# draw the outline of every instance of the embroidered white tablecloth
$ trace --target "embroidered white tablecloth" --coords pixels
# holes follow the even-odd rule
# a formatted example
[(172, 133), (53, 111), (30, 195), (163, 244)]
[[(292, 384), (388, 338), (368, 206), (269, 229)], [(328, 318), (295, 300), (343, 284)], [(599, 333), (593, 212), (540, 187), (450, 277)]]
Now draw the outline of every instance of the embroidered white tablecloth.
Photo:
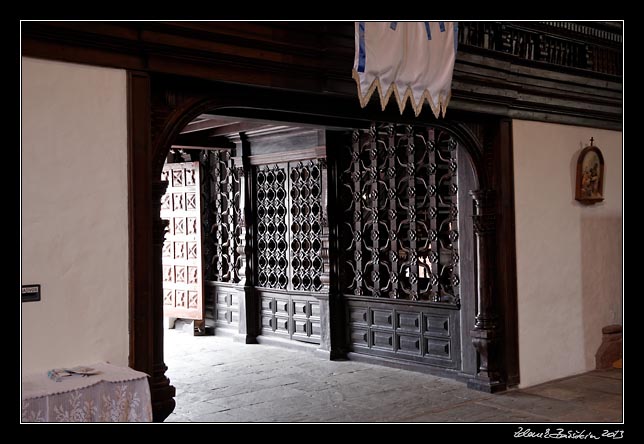
[(22, 382), (22, 422), (148, 422), (152, 420), (152, 412), (149, 386), (146, 374), (132, 369), (116, 366), (106, 363), (98, 363), (88, 366), (98, 371), (96, 375), (67, 377), (58, 382), (48, 378), (45, 372), (24, 376)]

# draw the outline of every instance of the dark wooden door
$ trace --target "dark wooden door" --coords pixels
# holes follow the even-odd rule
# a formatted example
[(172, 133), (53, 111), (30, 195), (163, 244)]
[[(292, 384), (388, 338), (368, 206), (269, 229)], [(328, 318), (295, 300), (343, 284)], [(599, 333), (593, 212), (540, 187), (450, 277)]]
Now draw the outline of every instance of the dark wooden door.
[(204, 316), (201, 240), (201, 213), (199, 169), (199, 162), (183, 162), (164, 165), (161, 179), (169, 182), (166, 193), (162, 198), (161, 217), (169, 221), (169, 228), (164, 241), (162, 258), (163, 268), (164, 316), (178, 318), (201, 320)]

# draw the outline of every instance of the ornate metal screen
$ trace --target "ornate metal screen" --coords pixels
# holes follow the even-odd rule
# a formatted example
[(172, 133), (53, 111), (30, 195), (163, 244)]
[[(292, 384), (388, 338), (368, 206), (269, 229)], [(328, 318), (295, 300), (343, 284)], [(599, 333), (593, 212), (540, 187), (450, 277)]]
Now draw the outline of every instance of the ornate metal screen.
[(342, 227), (341, 263), (346, 265), (340, 275), (343, 293), (366, 296), (459, 304), (459, 272), (457, 182), (457, 143), (447, 132), (433, 128), (386, 124), (374, 126), (368, 130), (355, 130), (352, 143), (340, 156), (341, 201), (343, 206)]
[(257, 282), (260, 287), (306, 291), (320, 290), (323, 285), (321, 278), (323, 274), (322, 241), (325, 210), (323, 197), (327, 191), (323, 187), (323, 170), (325, 166), (323, 159), (316, 159), (296, 162), (258, 166), (255, 171), (255, 177), (257, 201)]
[(285, 289), (288, 283), (287, 236), (287, 176), (286, 167), (275, 165), (270, 166), (266, 165), (257, 169), (256, 173), (257, 201), (257, 209), (258, 283), (260, 287)]
[(314, 161), (300, 162), (290, 167), (291, 229), (292, 237), (291, 246), (292, 286), (294, 290), (302, 290), (306, 291), (319, 290), (322, 286), (320, 278), (322, 273), (323, 263), (320, 255), (322, 246), (321, 240), (322, 228), (321, 220), (322, 212), (321, 198), (322, 194), (322, 187), (320, 161)]
[(241, 244), (242, 226), (242, 215), (240, 211), (239, 201), (242, 188), (240, 180), (240, 168), (236, 167), (228, 151), (212, 151), (202, 156), (202, 161), (206, 166), (208, 173), (203, 185), (207, 186), (209, 190), (209, 200), (207, 212), (207, 217), (203, 221), (209, 225), (208, 235), (206, 239), (206, 275), (211, 281), (235, 283), (239, 282), (240, 260), (238, 248)]

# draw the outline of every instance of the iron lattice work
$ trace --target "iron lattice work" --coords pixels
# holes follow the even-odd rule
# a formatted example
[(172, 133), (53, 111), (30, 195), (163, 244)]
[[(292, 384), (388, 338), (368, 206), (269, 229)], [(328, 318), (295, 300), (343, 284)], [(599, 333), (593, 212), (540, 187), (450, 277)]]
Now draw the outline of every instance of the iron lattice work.
[(322, 215), (323, 211), (321, 203), (322, 187), (322, 168), (319, 160), (299, 162), (290, 166), (291, 226), (291, 282), (293, 290), (301, 290), (305, 291), (318, 290), (322, 289), (321, 275), (323, 268), (323, 262), (321, 256), (322, 243), (320, 237), (322, 233)]
[(257, 245), (258, 283), (260, 287), (286, 289), (289, 281), (288, 277), (287, 240), (287, 176), (285, 167), (276, 165), (264, 165), (256, 169), (255, 178), (257, 190)]
[(242, 218), (239, 203), (241, 188), (239, 170), (235, 166), (228, 151), (213, 151), (208, 154), (209, 173), (208, 177), (210, 193), (210, 199), (208, 213), (210, 225), (210, 230), (207, 241), (209, 257), (205, 256), (209, 262), (208, 275), (213, 281), (239, 283), (239, 271), (241, 263), (237, 246), (241, 244), (241, 226), (239, 222)]
[(210, 201), (210, 160), (209, 151), (203, 150), (199, 152), (200, 187), (201, 200), (204, 204), (201, 207), (201, 213), (202, 235), (203, 240), (202, 245), (202, 254), (204, 259), (203, 264), (203, 276), (204, 280), (212, 280), (211, 268), (213, 253), (212, 249), (213, 247), (210, 237), (211, 218)]
[(385, 124), (354, 131), (352, 143), (340, 157), (341, 202), (344, 208), (342, 226), (342, 262), (346, 264), (346, 272), (341, 273), (342, 292), (353, 295), (460, 304), (459, 288), (457, 143), (446, 131), (435, 128)]
[(324, 177), (326, 166), (324, 158), (294, 162), (259, 166), (254, 169), (257, 198), (257, 280), (259, 287), (306, 291), (317, 291), (322, 289), (324, 285), (325, 268), (323, 239), (326, 225), (324, 198), (326, 191), (326, 184)]

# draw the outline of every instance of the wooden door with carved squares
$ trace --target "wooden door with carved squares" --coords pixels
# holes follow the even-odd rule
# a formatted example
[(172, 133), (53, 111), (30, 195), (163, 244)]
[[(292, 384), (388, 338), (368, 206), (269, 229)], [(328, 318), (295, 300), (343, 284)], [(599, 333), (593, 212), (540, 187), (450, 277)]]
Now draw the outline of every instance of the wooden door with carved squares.
[(178, 318), (201, 320), (204, 316), (202, 265), (201, 247), (202, 243), (201, 232), (201, 209), (199, 167), (199, 162), (165, 164), (161, 180), (168, 181), (168, 188), (161, 201), (161, 217), (170, 221), (162, 251), (164, 310), (164, 316)]

